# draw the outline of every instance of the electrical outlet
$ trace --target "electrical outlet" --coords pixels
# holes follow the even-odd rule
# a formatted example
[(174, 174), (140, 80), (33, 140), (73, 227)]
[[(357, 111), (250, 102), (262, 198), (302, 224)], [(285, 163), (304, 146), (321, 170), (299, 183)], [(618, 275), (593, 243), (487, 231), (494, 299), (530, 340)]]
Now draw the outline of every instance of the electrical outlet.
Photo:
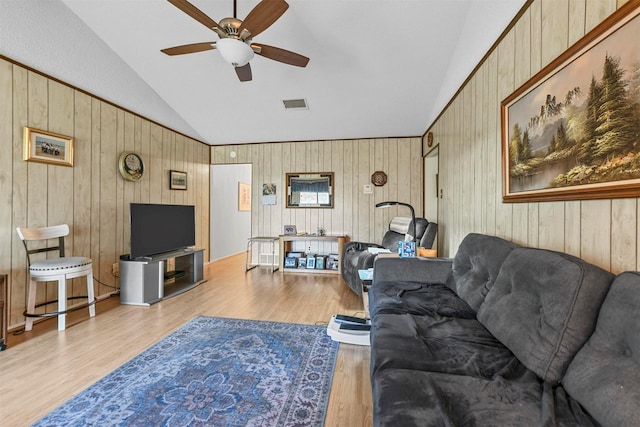
[(112, 266), (112, 275), (116, 277), (119, 277), (119, 263), (114, 263)]

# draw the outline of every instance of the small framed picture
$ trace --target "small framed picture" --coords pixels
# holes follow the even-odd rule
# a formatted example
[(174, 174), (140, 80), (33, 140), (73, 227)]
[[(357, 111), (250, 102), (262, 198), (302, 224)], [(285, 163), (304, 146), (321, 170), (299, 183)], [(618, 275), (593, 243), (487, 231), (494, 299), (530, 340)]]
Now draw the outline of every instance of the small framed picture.
[(292, 257), (287, 257), (285, 258), (284, 267), (287, 268), (297, 268), (298, 260), (300, 258)]
[(73, 167), (73, 139), (74, 138), (28, 127), (24, 127), (24, 139), (23, 160), (28, 161), (52, 164)]
[(315, 256), (308, 256), (306, 260), (306, 268), (309, 269), (315, 269), (315, 263), (316, 259)]
[(238, 182), (238, 211), (249, 212), (251, 211), (251, 184), (247, 183)]
[(296, 235), (297, 233), (297, 229), (296, 225), (284, 225), (284, 235)]
[(306, 258), (303, 257), (298, 259), (298, 268), (306, 268), (307, 266), (307, 258)]
[(182, 171), (170, 170), (170, 189), (175, 190), (187, 190), (187, 173)]

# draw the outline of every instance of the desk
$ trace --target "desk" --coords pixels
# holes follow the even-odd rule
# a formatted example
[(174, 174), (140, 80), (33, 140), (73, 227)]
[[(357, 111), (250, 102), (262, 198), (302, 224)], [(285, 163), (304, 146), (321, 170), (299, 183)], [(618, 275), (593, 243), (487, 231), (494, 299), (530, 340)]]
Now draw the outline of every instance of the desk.
[(279, 239), (278, 237), (250, 237), (248, 239), (246, 252), (245, 267), (245, 272), (246, 272), (258, 266), (260, 264), (253, 264), (249, 262), (249, 254), (252, 249), (253, 243), (270, 243), (271, 247), (271, 251), (272, 257), (271, 261), (272, 273), (278, 270), (279, 267), (276, 266), (275, 250), (275, 246)]
[[(321, 236), (313, 235), (281, 235), (280, 238), (279, 266), (282, 272), (323, 274), (341, 274), (341, 268), (340, 268), (343, 249), (344, 245), (348, 240), (348, 236), (344, 235), (325, 235)], [(338, 269), (317, 269), (295, 268), (284, 268), (284, 259), (287, 253), (292, 250), (292, 244), (295, 242), (314, 242), (318, 243), (325, 242), (337, 242), (337, 252), (339, 260)]]

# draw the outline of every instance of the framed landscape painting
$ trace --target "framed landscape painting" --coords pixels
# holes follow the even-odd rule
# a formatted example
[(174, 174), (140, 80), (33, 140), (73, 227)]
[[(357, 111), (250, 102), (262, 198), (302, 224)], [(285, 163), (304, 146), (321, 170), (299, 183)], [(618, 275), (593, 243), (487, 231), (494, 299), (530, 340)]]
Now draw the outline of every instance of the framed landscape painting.
[(640, 197), (640, 7), (627, 3), (507, 98), (501, 103), (503, 202), (517, 202), (632, 197)]

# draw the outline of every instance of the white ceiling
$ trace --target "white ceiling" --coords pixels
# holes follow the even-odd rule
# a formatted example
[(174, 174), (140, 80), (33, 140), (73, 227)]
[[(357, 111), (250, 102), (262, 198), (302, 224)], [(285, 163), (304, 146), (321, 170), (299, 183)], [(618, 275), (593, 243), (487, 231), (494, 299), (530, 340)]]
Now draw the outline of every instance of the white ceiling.
[[(251, 62), (253, 81), (240, 83), (231, 65), (224, 62), (216, 50), (172, 57), (161, 54), (160, 49), (184, 44), (219, 40), (218, 36), (165, 0), (0, 0), (0, 53), (212, 145), (263, 142), (413, 136), (421, 136), (523, 5), (524, 0), (288, 0), (290, 7), (270, 28), (255, 37), (254, 41), (294, 51), (310, 58), (307, 68), (294, 67), (256, 55)], [(233, 0), (190, 0), (194, 5), (218, 22), (223, 18), (233, 16)], [(282, 99), (306, 98), (309, 110), (284, 110)], [(259, 0), (237, 0), (238, 18), (243, 19)]]

